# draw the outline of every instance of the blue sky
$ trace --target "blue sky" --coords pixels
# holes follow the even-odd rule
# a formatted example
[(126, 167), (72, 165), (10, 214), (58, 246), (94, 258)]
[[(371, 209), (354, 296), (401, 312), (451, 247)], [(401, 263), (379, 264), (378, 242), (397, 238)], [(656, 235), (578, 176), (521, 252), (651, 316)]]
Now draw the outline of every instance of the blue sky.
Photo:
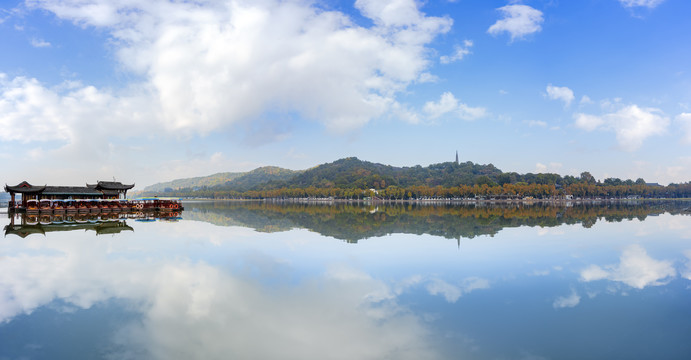
[(11, 185), (27, 179), (31, 183), (74, 184), (115, 178), (142, 187), (160, 181), (273, 165), (298, 170), (350, 156), (397, 166), (425, 165), (453, 160), (458, 149), (461, 160), (494, 165), (507, 172), (554, 172), (573, 176), (589, 170), (595, 177), (642, 178), (652, 183), (688, 182), (691, 174), (691, 2), (680, 0), (491, 1), (487, 0), (428, 1), (400, 0), (317, 1), (235, 0), (170, 1), (166, 0), (1, 0), (0, 9), (0, 158), (4, 163), (1, 180)]

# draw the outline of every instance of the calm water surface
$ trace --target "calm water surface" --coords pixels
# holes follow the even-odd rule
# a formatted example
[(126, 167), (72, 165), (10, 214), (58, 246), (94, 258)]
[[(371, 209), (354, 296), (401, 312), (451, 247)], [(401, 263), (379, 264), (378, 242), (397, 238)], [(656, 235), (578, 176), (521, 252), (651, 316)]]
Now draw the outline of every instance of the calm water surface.
[(691, 351), (691, 203), (664, 202), (617, 205), (531, 206), (323, 206), (220, 203), (187, 203), (179, 221), (135, 221), (21, 226), (21, 218), (0, 220), (6, 234), (0, 241), (0, 359), (535, 359), (690, 359)]

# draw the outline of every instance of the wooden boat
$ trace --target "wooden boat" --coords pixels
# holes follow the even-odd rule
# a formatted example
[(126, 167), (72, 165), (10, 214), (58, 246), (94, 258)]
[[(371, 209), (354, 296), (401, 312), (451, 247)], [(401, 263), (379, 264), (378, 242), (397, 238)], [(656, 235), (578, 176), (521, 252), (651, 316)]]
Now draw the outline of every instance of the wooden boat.
[(76, 205), (78, 214), (82, 214), (89, 213), (90, 211), (88, 200), (77, 200), (77, 205)]
[(122, 199), (118, 201), (118, 203), (123, 213), (124, 212), (128, 212), (132, 211), (133, 208), (129, 201)]
[(101, 209), (97, 200), (92, 199), (87, 201), (87, 205), (89, 209), (89, 213), (96, 214), (101, 212)]
[(73, 213), (77, 212), (77, 205), (75, 200), (69, 199), (64, 201), (64, 207), (66, 212), (69, 213)]
[(107, 202), (109, 209), (110, 207), (111, 212), (121, 212), (122, 210), (122, 208), (120, 206), (118, 201), (109, 201)]
[(52, 207), (52, 201), (47, 199), (41, 199), (39, 203), (39, 212), (42, 214), (50, 214), (53, 212)]
[(27, 200), (26, 204), (26, 212), (28, 213), (37, 214), (39, 211), (39, 204), (38, 200), (32, 199), (31, 200)]
[(111, 212), (111, 209), (108, 203), (108, 202), (101, 200), (95, 200), (98, 205), (99, 208), (102, 213)]
[(62, 200), (52, 200), (52, 209), (53, 213), (65, 213), (66, 209), (65, 208), (65, 202)]

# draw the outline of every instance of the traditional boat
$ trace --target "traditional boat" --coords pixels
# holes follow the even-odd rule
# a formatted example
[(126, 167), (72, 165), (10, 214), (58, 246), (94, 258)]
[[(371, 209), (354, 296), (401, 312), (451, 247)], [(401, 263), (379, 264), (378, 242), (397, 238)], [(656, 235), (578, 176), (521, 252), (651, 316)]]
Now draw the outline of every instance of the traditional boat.
[(58, 200), (52, 200), (52, 205), (51, 207), (54, 214), (60, 214), (65, 213), (66, 209), (65, 208), (65, 202), (62, 200)]
[(39, 201), (39, 212), (42, 214), (52, 214), (52, 201), (47, 199), (43, 199)]

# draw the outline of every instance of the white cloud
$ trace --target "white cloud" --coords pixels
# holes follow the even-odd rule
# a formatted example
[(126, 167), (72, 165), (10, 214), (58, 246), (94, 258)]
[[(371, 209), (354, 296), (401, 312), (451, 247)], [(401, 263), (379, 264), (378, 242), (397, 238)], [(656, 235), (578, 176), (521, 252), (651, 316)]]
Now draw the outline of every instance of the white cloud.
[(437, 76), (427, 72), (421, 73), (417, 80), (420, 83), (435, 83), (439, 81), (439, 79)]
[(461, 283), (461, 288), (463, 293), (466, 294), (472, 291), (476, 290), (485, 289), (489, 289), (490, 285), (489, 280), (483, 278), (475, 277), (469, 277), (464, 279)]
[(475, 120), (487, 116), (487, 112), (485, 108), (479, 107), (472, 107), (458, 101), (454, 95), (450, 92), (446, 92), (441, 95), (439, 102), (430, 101), (424, 104), (423, 111), (429, 119), (435, 119), (448, 114), (452, 114), (461, 119), (468, 120)]
[(687, 144), (691, 144), (691, 113), (683, 113), (676, 116), (675, 120), (679, 125), (682, 130), (683, 138), (682, 136), (682, 141)]
[(581, 297), (574, 291), (573, 292), (573, 289), (571, 294), (567, 296), (558, 297), (553, 303), (553, 307), (556, 308), (565, 308), (569, 307), (569, 308), (577, 306), (580, 302)]
[(576, 126), (580, 128), (588, 131), (592, 131), (603, 125), (605, 123), (603, 119), (598, 116), (580, 113), (575, 115), (575, 122)]
[(619, 111), (599, 116), (580, 113), (574, 115), (576, 126), (587, 131), (592, 131), (597, 129), (610, 130), (615, 132), (618, 143), (624, 150), (631, 151), (638, 149), (642, 144), (644, 140), (651, 136), (660, 135), (666, 132), (670, 122), (669, 118), (664, 115), (661, 110), (654, 108), (641, 108), (636, 105), (623, 106)]
[(581, 105), (592, 104), (593, 102), (589, 96), (585, 95), (584, 94), (581, 98), (580, 103)]
[[(0, 24), (4, 23), (5, 21), (11, 17), (14, 11), (0, 8)], [(16, 28), (16, 25), (15, 26)]]
[(46, 41), (42, 39), (33, 38), (32, 40), (31, 38), (31, 44), (32, 46), (37, 48), (50, 47), (52, 46), (51, 43)]
[(575, 97), (573, 91), (567, 87), (563, 87), (553, 86), (552, 84), (548, 84), (546, 88), (548, 98), (554, 100), (560, 100), (564, 102), (567, 107), (571, 104)]
[(439, 101), (437, 102), (430, 101), (425, 104), (423, 110), (430, 118), (437, 118), (448, 113), (457, 109), (458, 107), (458, 101), (453, 94), (449, 92), (445, 92), (441, 97)]
[(676, 272), (671, 262), (663, 260), (656, 260), (650, 257), (642, 246), (636, 244), (628, 247), (622, 252), (619, 265), (610, 265), (603, 268), (597, 265), (592, 265), (581, 271), (581, 279), (586, 282), (606, 279), (612, 281), (621, 282), (627, 285), (638, 289), (642, 289), (648, 286), (653, 286), (664, 285), (666, 281), (675, 276)]
[[(110, 35), (119, 61), (123, 68), (145, 80), (131, 86), (139, 90), (138, 97), (145, 97), (143, 108), (121, 108), (126, 101), (120, 97), (132, 98), (131, 94), (109, 94), (113, 99), (107, 110), (124, 113), (140, 113), (155, 109), (151, 117), (162, 129), (181, 134), (197, 133), (202, 135), (227, 126), (256, 120), (268, 113), (296, 113), (305, 118), (320, 122), (328, 129), (338, 132), (355, 129), (384, 114), (397, 104), (396, 95), (412, 83), (424, 78), (431, 63), (428, 45), (438, 34), (448, 32), (453, 21), (449, 18), (427, 16), (419, 11), (415, 0), (370, 1), (358, 0), (354, 7), (376, 24), (369, 28), (358, 26), (345, 13), (323, 10), (312, 2), (267, 0), (257, 1), (242, 0), (185, 2), (157, 0), (143, 2), (127, 0), (33, 0), (27, 3), (28, 7), (51, 11), (58, 17), (85, 27), (104, 28)], [(53, 102), (64, 102), (59, 93)], [(32, 118), (30, 124), (40, 121)]]
[[(6, 75), (0, 73), (0, 124), (6, 131), (0, 132), (0, 140), (25, 142), (30, 141), (52, 141), (56, 140), (74, 142), (92, 137), (101, 129), (106, 132), (128, 125), (141, 124), (137, 127), (142, 129), (140, 111), (147, 105), (130, 98), (117, 98), (110, 94), (101, 92), (92, 86), (84, 86), (78, 83), (65, 83), (58, 87), (47, 88), (34, 79), (19, 77), (9, 80)], [(108, 129), (104, 125), (114, 126)]]
[(528, 126), (533, 127), (546, 127), (548, 124), (546, 122), (538, 120), (529, 120), (531, 121), (527, 121)]
[(661, 3), (665, 1), (666, 0), (619, 0), (620, 3), (625, 7), (631, 8), (632, 7), (643, 7), (654, 8), (661, 4)]
[(563, 164), (555, 162), (553, 162), (548, 165), (546, 165), (541, 163), (537, 163), (536, 165), (535, 172), (538, 173), (555, 173), (559, 172), (562, 168)]
[(544, 21), (542, 12), (529, 6), (520, 4), (514, 4), (505, 6), (498, 9), (505, 18), (499, 20), (488, 29), (488, 33), (495, 35), (505, 32), (509, 33), (511, 37), (511, 41), (518, 39), (522, 39), (527, 35), (541, 31), (541, 23)]
[(443, 64), (448, 64), (457, 61), (461, 60), (467, 55), (471, 53), (470, 49), (473, 45), (473, 42), (470, 40), (465, 40), (463, 46), (455, 46), (455, 53), (449, 56), (441, 56), (439, 61)]
[(462, 293), (459, 287), (455, 286), (442, 280), (436, 279), (427, 285), (427, 289), (431, 295), (443, 295), (447, 302), (454, 303), (461, 297)]
[(440, 279), (432, 279), (427, 285), (428, 292), (432, 295), (443, 295), (447, 302), (454, 303), (462, 296), (476, 290), (489, 288), (489, 281), (486, 279), (475, 277), (470, 277), (463, 280), (460, 285), (454, 285)]
[(684, 254), (687, 258), (686, 264), (686, 268), (682, 270), (681, 275), (683, 277), (689, 280), (691, 280), (691, 250), (687, 250), (683, 252), (685, 253)]

